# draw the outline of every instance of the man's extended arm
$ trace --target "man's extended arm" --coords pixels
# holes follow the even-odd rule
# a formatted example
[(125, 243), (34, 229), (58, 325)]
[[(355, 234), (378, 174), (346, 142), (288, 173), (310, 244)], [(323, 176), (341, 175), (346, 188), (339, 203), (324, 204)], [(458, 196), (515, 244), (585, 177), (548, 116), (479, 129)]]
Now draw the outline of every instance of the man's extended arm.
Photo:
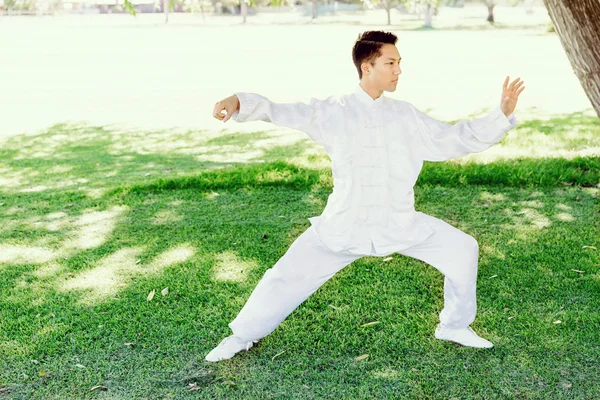
[(519, 95), (524, 89), (523, 82), (518, 78), (509, 85), (507, 77), (503, 85), (501, 104), (487, 116), (470, 121), (462, 120), (453, 125), (448, 124), (434, 119), (414, 108), (413, 109), (417, 122), (421, 139), (423, 159), (429, 161), (442, 161), (460, 157), (473, 153), (484, 151), (500, 141), (509, 130), (516, 126), (516, 119), (513, 114)]
[(274, 103), (265, 97), (254, 93), (238, 93), (216, 103), (213, 113), (214, 117), (225, 122), (232, 118), (238, 122), (255, 121), (259, 120), (272, 123), (279, 126), (291, 128), (305, 132), (315, 141), (323, 144), (325, 140), (321, 127), (327, 107), (331, 103), (330, 99), (324, 100), (311, 99), (309, 104), (299, 102), (282, 104)]

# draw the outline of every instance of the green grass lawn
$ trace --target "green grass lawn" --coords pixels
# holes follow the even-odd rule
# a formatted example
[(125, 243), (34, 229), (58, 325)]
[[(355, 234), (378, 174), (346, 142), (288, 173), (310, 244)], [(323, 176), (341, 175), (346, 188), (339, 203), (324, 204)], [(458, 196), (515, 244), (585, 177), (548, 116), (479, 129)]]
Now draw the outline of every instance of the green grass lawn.
[(433, 267), (400, 255), (385, 263), (382, 258), (365, 257), (341, 271), (252, 349), (228, 361), (215, 364), (204, 362), (204, 355), (230, 333), (227, 325), (237, 314), (258, 281), (309, 224), (307, 218), (321, 213), (332, 185), (327, 156), (302, 134), (272, 131), (227, 135), (195, 131), (132, 132), (103, 127), (64, 124), (37, 135), (12, 137), (0, 145), (0, 398), (33, 399), (138, 399), (213, 398), (250, 399), (477, 398), (600, 399), (600, 188), (600, 122), (594, 117), (576, 114), (547, 120), (525, 121), (490, 151), (447, 163), (427, 163), (416, 187), (416, 209), (445, 220), (477, 238), (481, 249), (478, 288), (479, 311), (473, 327), (496, 345), (492, 350), (476, 350), (432, 338), (442, 304), (442, 276)]

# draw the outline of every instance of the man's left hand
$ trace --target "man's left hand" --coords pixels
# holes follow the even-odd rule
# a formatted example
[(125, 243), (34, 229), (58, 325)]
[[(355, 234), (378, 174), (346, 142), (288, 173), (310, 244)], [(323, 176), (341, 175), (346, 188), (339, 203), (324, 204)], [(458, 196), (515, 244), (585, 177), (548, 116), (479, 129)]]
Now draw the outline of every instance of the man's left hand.
[(501, 107), (502, 111), (507, 117), (511, 115), (515, 110), (519, 95), (525, 89), (524, 82), (519, 78), (516, 79), (509, 84), (509, 78), (511, 77), (507, 76), (504, 82), (501, 100)]

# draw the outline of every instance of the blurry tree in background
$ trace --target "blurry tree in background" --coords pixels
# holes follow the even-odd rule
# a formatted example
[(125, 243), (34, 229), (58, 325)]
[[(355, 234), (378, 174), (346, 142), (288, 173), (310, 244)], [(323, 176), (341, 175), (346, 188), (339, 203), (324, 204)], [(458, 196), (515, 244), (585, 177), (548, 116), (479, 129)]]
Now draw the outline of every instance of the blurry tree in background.
[(391, 25), (391, 10), (399, 5), (405, 5), (409, 2), (405, 0), (372, 0), (367, 3), (367, 4), (371, 4), (375, 6), (380, 5), (381, 3), (381, 5), (386, 12), (387, 18), (387, 25)]
[(598, 116), (600, 117), (600, 53), (599, 49), (600, 39), (600, 0), (544, 0), (547, 10), (575, 73)]
[(496, 5), (498, 0), (482, 0), (483, 2), (486, 6), (488, 10), (488, 14), (487, 21), (492, 24), (495, 22), (494, 17), (494, 9)]
[[(432, 24), (433, 16), (437, 14), (437, 10), (444, 2), (444, 0), (362, 0), (365, 4), (377, 6), (381, 5), (386, 12), (387, 18), (387, 25), (391, 25), (391, 10), (395, 8), (401, 8), (408, 12), (423, 15), (424, 21), (424, 27), (431, 28)], [(456, 4), (459, 0), (445, 0)]]
[[(494, 9), (497, 4), (500, 3), (500, 0), (482, 0), (482, 1), (486, 6), (488, 10), (488, 14), (487, 21), (491, 24), (495, 23), (494, 14)], [(514, 6), (519, 3), (523, 3), (523, 0), (509, 0), (507, 4)]]
[(437, 11), (443, 0), (423, 0), (424, 14), (424, 28), (432, 28), (433, 16), (437, 14)]

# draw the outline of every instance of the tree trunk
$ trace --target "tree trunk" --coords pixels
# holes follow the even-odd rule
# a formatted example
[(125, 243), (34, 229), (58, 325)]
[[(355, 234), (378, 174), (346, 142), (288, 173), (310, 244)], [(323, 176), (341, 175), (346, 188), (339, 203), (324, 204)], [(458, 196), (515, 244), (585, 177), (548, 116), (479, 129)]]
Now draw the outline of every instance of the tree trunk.
[(387, 15), (387, 25), (391, 25), (391, 7), (390, 0), (385, 0), (384, 4)]
[(245, 0), (241, 0), (241, 7), (240, 11), (243, 19), (243, 23), (246, 23), (247, 15), (247, 4)]
[(170, 0), (163, 0), (163, 4), (165, 17), (165, 23), (168, 23), (169, 11)]
[(429, 2), (426, 7), (424, 26), (424, 27), (431, 28), (432, 28), (432, 21), (434, 8)]
[(316, 20), (317, 16), (317, 0), (312, 0), (311, 4), (312, 18), (313, 21)]
[(600, 41), (600, 0), (544, 0), (548, 12), (574, 71), (599, 118), (600, 116), (600, 52), (598, 48)]
[(488, 10), (488, 14), (487, 21), (492, 24), (496, 21), (494, 21), (494, 16), (493, 12), (495, 5), (496, 4), (492, 4), (487, 6)]

